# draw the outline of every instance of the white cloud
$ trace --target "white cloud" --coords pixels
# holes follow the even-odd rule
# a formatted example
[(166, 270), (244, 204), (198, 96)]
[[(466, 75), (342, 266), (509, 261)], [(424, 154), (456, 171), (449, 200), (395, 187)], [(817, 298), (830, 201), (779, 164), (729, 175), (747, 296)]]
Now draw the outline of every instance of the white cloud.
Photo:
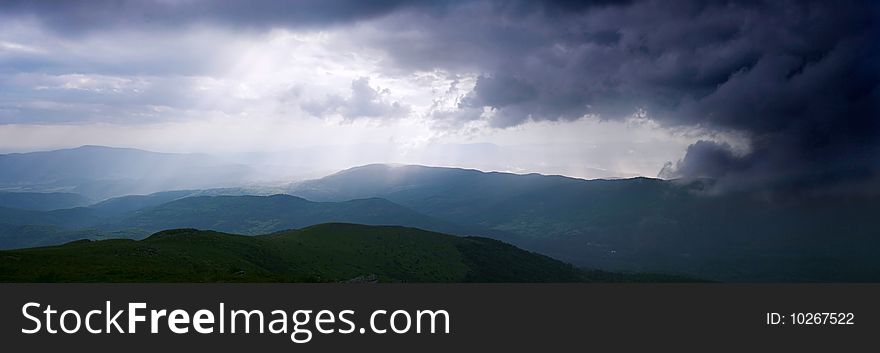
[(136, 94), (142, 92), (147, 85), (149, 85), (149, 81), (140, 77), (126, 77), (90, 74), (63, 74), (61, 75), (42, 75), (34, 80), (36, 85), (33, 88), (38, 90), (47, 89), (64, 89), (89, 91), (99, 93), (118, 93)]
[(30, 54), (41, 54), (45, 52), (44, 50), (38, 47), (20, 43), (9, 41), (0, 41), (0, 53), (5, 52), (19, 53)]

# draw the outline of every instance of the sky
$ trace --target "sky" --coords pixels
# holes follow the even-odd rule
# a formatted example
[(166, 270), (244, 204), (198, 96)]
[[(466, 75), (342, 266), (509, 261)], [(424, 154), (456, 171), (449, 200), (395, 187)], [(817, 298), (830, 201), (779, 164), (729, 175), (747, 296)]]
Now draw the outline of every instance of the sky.
[(205, 1), (201, 0), (32, 2), (0, 1), (0, 152), (18, 152), (91, 145), (130, 147), (166, 152), (203, 152), (264, 163), (282, 169), (332, 170), (368, 163), (395, 162), (596, 178), (643, 176), (671, 178), (715, 178), (728, 187), (849, 188), (876, 181), (880, 167), (878, 7), (877, 2), (777, 1), (393, 1)]

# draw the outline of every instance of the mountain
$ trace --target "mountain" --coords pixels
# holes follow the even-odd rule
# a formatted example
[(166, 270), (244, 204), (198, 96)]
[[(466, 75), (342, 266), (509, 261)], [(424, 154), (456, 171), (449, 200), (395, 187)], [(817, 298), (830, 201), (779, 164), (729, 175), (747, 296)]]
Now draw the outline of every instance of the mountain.
[(129, 195), (111, 198), (87, 207), (98, 211), (103, 215), (124, 215), (131, 212), (145, 209), (161, 205), (165, 203), (188, 197), (205, 196), (268, 196), (279, 194), (278, 188), (270, 187), (234, 187), (230, 188), (217, 188), (197, 190), (179, 190), (158, 192), (145, 195)]
[(27, 210), (46, 211), (78, 207), (87, 205), (91, 203), (89, 199), (81, 195), (73, 193), (49, 192), (44, 193), (32, 192), (0, 192), (0, 207), (22, 209)]
[(92, 226), (100, 221), (101, 217), (98, 211), (85, 207), (81, 207), (48, 211), (38, 211), (7, 208), (0, 207), (0, 224), (23, 225), (44, 225), (68, 228), (76, 228)]
[(171, 191), (159, 192), (146, 195), (129, 195), (112, 198), (89, 206), (89, 208), (96, 210), (101, 214), (110, 215), (125, 215), (132, 212), (156, 206), (192, 195), (198, 192), (193, 190), (180, 190), (178, 191)]
[(203, 154), (185, 154), (159, 153), (133, 149), (96, 146), (83, 146), (78, 148), (39, 152), (6, 154), (0, 155), (0, 190), (21, 191), (60, 191), (77, 193), (93, 199), (100, 199), (131, 194), (139, 194), (178, 189), (197, 189), (237, 185), (241, 184), (252, 171), (245, 166), (223, 162)]
[(580, 266), (613, 270), (683, 273), (704, 278), (732, 281), (880, 281), (880, 223), (874, 220), (880, 200), (877, 196), (839, 197), (832, 195), (774, 198), (765, 195), (733, 192), (714, 194), (704, 190), (711, 181), (680, 182), (646, 178), (610, 180), (590, 180), (533, 174), (488, 173), (465, 169), (391, 165), (370, 165), (346, 170), (320, 179), (292, 184), (288, 193), (316, 200), (339, 200), (368, 197), (381, 197), (437, 219), (464, 225), (470, 225), (514, 235), (503, 240)]
[[(319, 179), (295, 184), (289, 189), (291, 194), (318, 201), (335, 201), (371, 197), (381, 197), (422, 212), (448, 219), (469, 220), (473, 223), (492, 225), (506, 220), (510, 215), (523, 207), (547, 214), (575, 207), (599, 205), (588, 198), (583, 193), (602, 193), (612, 190), (619, 190), (634, 195), (639, 195), (653, 183), (662, 184), (661, 180), (642, 178), (623, 180), (587, 180), (558, 176), (546, 176), (538, 174), (523, 175), (465, 169), (401, 165), (384, 165), (378, 164), (353, 168)], [(628, 200), (620, 200), (619, 204), (628, 207), (635, 206)]]
[(484, 282), (681, 281), (686, 279), (659, 275), (619, 274), (596, 271), (582, 271), (568, 264), (491, 239), (475, 237), (459, 237), (405, 227), (346, 224), (322, 224), (303, 229), (262, 236), (245, 236), (189, 229), (162, 231), (140, 241), (130, 240), (79, 241), (60, 246), (9, 251), (0, 251), (0, 282), (326, 282), (349, 281), (415, 282)]
[(0, 249), (19, 248), (46, 245), (55, 245), (71, 240), (119, 237), (139, 239), (159, 230), (177, 228), (197, 228), (251, 235), (261, 234), (331, 222), (344, 222), (374, 225), (401, 225), (460, 235), (499, 234), (498, 238), (504, 238), (501, 233), (482, 229), (476, 226), (462, 226), (430, 217), (386, 200), (376, 198), (334, 202), (315, 202), (288, 195), (256, 196), (188, 196), (199, 192), (178, 191), (139, 196), (129, 196), (112, 199), (91, 206), (49, 211), (40, 211), (0, 208)]
[(375, 225), (401, 225), (465, 235), (470, 231), (466, 228), (447, 222), (437, 220), (386, 200), (377, 198), (361, 199), (339, 202), (315, 202), (289, 195), (274, 195), (270, 196), (205, 196), (189, 197), (173, 201), (139, 211), (118, 221), (123, 227), (142, 229), (152, 232), (163, 229), (180, 228), (198, 228), (252, 235), (262, 234), (282, 230), (300, 228), (322, 223), (339, 222)]

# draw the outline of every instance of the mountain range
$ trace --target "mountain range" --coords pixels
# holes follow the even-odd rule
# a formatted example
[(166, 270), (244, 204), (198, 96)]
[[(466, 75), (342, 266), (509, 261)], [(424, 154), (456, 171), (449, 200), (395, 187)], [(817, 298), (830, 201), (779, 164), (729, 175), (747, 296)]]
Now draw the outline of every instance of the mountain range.
[[(193, 228), (246, 235), (258, 235), (335, 222), (405, 226), (449, 234), (493, 238), (585, 268), (596, 268), (610, 271), (671, 273), (725, 281), (880, 281), (880, 224), (874, 220), (880, 201), (878, 196), (796, 195), (784, 197), (749, 192), (716, 192), (710, 180), (665, 180), (646, 178), (591, 180), (534, 174), (523, 175), (452, 168), (377, 164), (352, 168), (318, 179), (292, 183), (282, 188), (198, 188), (114, 197), (95, 203), (95, 194), (19, 192), (0, 193), (0, 249), (55, 245), (79, 239), (143, 238), (166, 229)], [(136, 152), (108, 148), (101, 153), (128, 155)], [(91, 147), (58, 152), (64, 156), (79, 150), (91, 153)], [(199, 155), (172, 156), (171, 160), (195, 158)], [(41, 158), (48, 160), (60, 159), (46, 151)], [(46, 176), (34, 180), (63, 180)], [(111, 181), (105, 187), (111, 190), (117, 182)], [(97, 178), (102, 174), (77, 173)], [(8, 174), (0, 180), (14, 180)], [(93, 179), (94, 186), (104, 181)], [(153, 164), (174, 164), (170, 161)]]

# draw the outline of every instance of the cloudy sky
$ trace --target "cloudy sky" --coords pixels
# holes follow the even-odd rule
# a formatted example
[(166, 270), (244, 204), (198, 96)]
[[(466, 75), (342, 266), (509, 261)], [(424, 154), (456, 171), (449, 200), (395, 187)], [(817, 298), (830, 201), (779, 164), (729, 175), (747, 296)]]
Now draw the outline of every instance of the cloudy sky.
[(274, 164), (316, 169), (331, 169), (372, 162), (413, 163), (567, 175), (590, 178), (630, 176), (711, 177), (742, 184), (802, 185), (859, 182), (876, 178), (880, 159), (878, 8), (875, 2), (745, 1), (546, 1), (204, 1), (200, 0), (31, 2), (0, 1), (0, 152), (17, 152), (95, 144), (174, 152), (205, 152), (233, 156), (261, 156)]

